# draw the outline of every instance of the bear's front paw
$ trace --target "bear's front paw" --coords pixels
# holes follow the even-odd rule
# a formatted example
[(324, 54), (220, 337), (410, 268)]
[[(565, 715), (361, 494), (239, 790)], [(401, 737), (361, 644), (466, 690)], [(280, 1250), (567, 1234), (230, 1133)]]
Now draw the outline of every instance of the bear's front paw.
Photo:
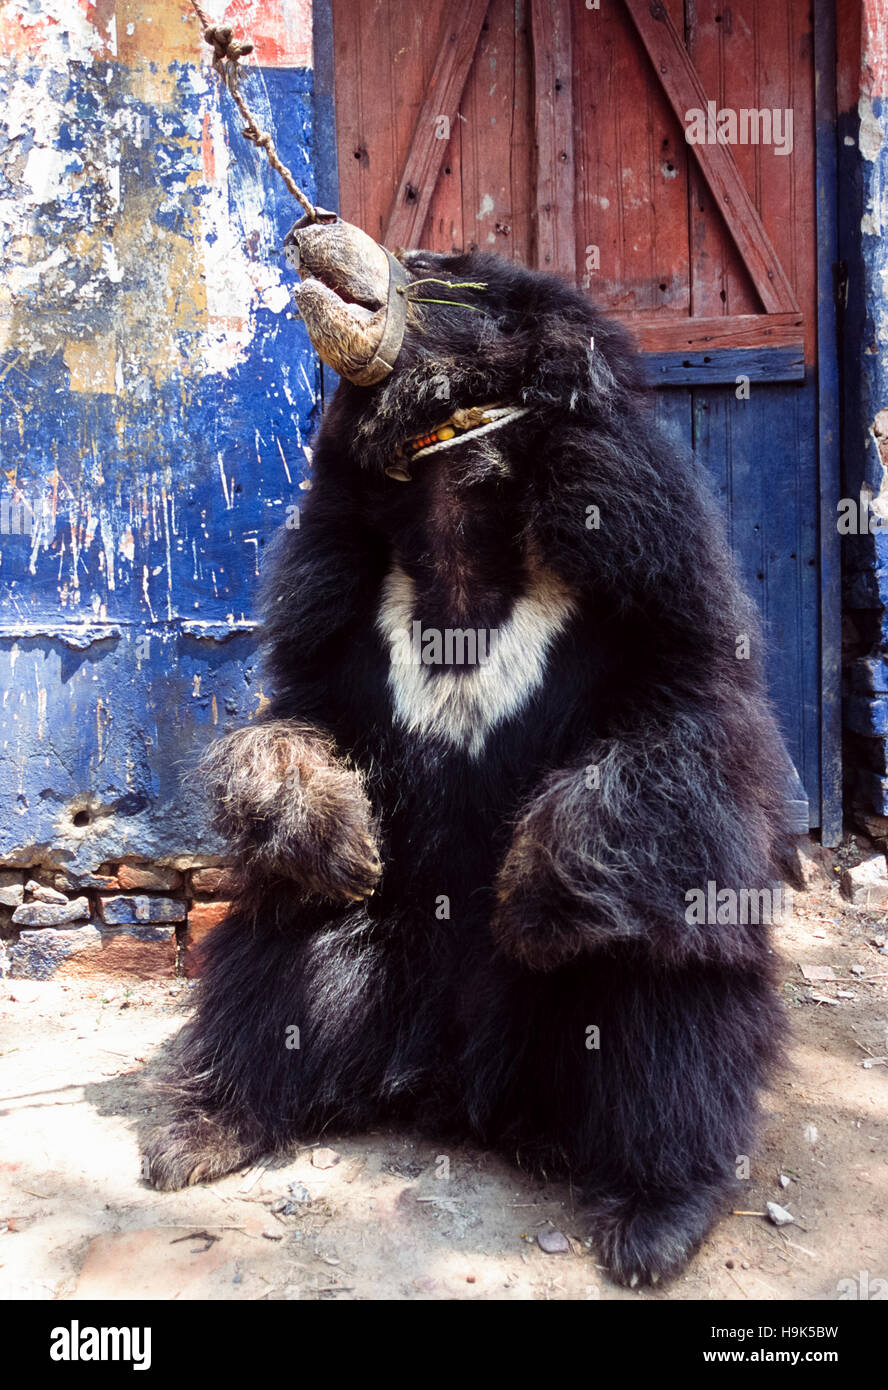
[[(308, 783), (304, 793), (311, 804), (311, 818), (305, 834), (300, 838), (299, 868), (298, 877), (309, 890), (326, 897), (358, 901), (372, 895), (380, 879), (382, 866), (372, 829), (372, 815), (370, 805), (357, 779), (351, 772), (333, 767), (315, 774)], [(297, 877), (294, 865), (289, 872)]]
[(497, 881), (497, 903), (491, 925), (494, 940), (503, 953), (531, 970), (550, 971), (576, 958), (589, 945), (576, 915), (580, 906), (565, 894), (546, 867), (542, 856), (534, 853), (528, 845), (523, 844), (510, 851)]
[(251, 871), (294, 880), (309, 892), (336, 899), (359, 900), (374, 892), (382, 868), (374, 838), (371, 807), (356, 774), (336, 761), (329, 743), (314, 731), (279, 720), (239, 730), (215, 743), (203, 760), (202, 773), (216, 808), (215, 821), (248, 877)]

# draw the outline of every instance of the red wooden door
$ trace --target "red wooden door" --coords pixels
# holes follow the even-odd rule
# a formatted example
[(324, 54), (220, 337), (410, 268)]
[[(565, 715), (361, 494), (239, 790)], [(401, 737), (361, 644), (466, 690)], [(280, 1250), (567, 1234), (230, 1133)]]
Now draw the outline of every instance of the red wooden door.
[[(634, 326), (642, 345), (654, 351), (803, 344), (807, 362), (814, 361), (815, 225), (813, 137), (814, 85), (808, 0), (742, 1), (727, 7), (710, 0), (667, 0), (611, 0), (598, 11), (577, 0), (528, 0), (526, 7), (501, 0), (472, 0), (459, 9), (436, 0), (419, 7), (401, 0), (365, 5), (356, 0), (333, 0), (341, 211), (388, 244), (445, 250), (480, 245), (577, 279)], [(689, 144), (687, 111), (737, 112), (738, 140)], [(762, 123), (776, 113), (770, 137)]]
[[(478, 246), (569, 277), (631, 326), (647, 356), (652, 381), (675, 389), (659, 394), (659, 413), (710, 469), (748, 586), (760, 601), (772, 640), (771, 686), (810, 804), (812, 825), (821, 823), (821, 764), (832, 757), (831, 795), (835, 801), (837, 747), (827, 748), (823, 735), (817, 414), (817, 250), (814, 50), (810, 0), (599, 0), (469, 0), (457, 7), (448, 0), (332, 0), (340, 211), (385, 243), (442, 250)], [(689, 115), (695, 108), (704, 114), (703, 142)]]

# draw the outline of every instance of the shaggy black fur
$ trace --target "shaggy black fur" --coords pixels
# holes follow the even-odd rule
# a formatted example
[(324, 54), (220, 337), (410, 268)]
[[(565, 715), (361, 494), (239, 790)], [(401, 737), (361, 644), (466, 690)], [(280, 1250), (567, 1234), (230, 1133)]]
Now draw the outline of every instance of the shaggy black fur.
[[(485, 291), (425, 289), (481, 308), (415, 307), (394, 375), (371, 389), (342, 383), (323, 421), (300, 529), (282, 532), (268, 573), (264, 623), (274, 701), (266, 720), (221, 742), (210, 758), (209, 778), (242, 870), (243, 888), (230, 919), (212, 935), (196, 1015), (177, 1046), (181, 1116), (148, 1145), (153, 1179), (162, 1188), (216, 1176), (296, 1137), (402, 1118), (472, 1135), (547, 1177), (568, 1174), (585, 1191), (598, 1250), (617, 1280), (654, 1280), (679, 1271), (712, 1222), (752, 1141), (757, 1095), (776, 1057), (781, 1029), (766, 926), (688, 925), (685, 893), (692, 888), (765, 888), (775, 880), (784, 842), (785, 753), (762, 694), (759, 632), (695, 470), (658, 434), (626, 336), (565, 284), (482, 254), (448, 257), (419, 253), (404, 257), (412, 275), (485, 282)], [(398, 723), (388, 682), (390, 651), (376, 624), (383, 586), (394, 560), (411, 580), (422, 628), (501, 628), (522, 592), (569, 595), (569, 620), (548, 649), (544, 678), (519, 709), (490, 730), (479, 755)], [(410, 484), (384, 474), (400, 441), (442, 423), (455, 407), (496, 402), (528, 406), (529, 414), (492, 434), (417, 461)], [(737, 659), (739, 635), (750, 636), (753, 659)], [(589, 506), (600, 508), (599, 528), (586, 526)], [(299, 1027), (299, 1048), (286, 1046), (289, 1026)], [(600, 1029), (600, 1048), (588, 1047), (590, 1025)]]

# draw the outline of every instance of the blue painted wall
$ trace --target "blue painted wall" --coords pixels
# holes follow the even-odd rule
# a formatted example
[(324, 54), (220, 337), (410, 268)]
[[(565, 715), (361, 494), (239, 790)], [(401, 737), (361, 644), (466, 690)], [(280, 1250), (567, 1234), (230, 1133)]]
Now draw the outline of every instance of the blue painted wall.
[[(299, 210), (257, 152), (243, 141), (229, 101), (201, 60), (198, 28), (171, 35), (173, 52), (194, 49), (195, 62), (143, 56), (129, 65), (107, 55), (107, 43), (76, 26), (60, 40), (37, 33), (30, 51), (13, 50), (0, 66), (0, 205), (16, 208), (2, 250), (11, 290), (3, 302), (0, 541), (0, 864), (54, 863), (82, 873), (127, 854), (156, 859), (217, 853), (187, 772), (208, 740), (254, 714), (263, 701), (252, 636), (256, 579), (267, 539), (300, 499), (320, 391), (317, 364), (302, 325), (290, 313), (280, 244)], [(278, 147), (311, 198), (315, 193), (311, 67), (267, 66), (252, 70), (244, 89), (276, 134)]]
[(881, 837), (888, 833), (888, 418), (888, 114), (886, 37), (872, 12), (872, 28), (864, 22), (857, 105), (840, 112), (840, 249), (844, 270), (843, 353), (843, 493), (858, 502), (858, 514), (868, 522), (842, 538), (846, 652), (844, 718), (846, 735), (847, 801), (865, 827)]

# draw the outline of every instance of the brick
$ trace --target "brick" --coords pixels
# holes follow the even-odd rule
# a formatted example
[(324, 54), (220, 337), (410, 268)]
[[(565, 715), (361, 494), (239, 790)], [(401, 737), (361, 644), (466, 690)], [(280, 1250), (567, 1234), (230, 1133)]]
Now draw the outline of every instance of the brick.
[(90, 874), (84, 874), (79, 877), (78, 888), (111, 891), (117, 891), (120, 885), (116, 875)]
[(883, 656), (876, 657), (871, 656), (855, 660), (849, 664), (848, 671), (852, 690), (856, 693), (871, 694), (876, 693), (881, 694), (888, 693), (888, 660)]
[(10, 950), (11, 974), (13, 978), (36, 979), (92, 978), (106, 976), (145, 979), (168, 979), (175, 976), (177, 952), (175, 926), (142, 925), (102, 931), (91, 925), (75, 930), (25, 930)]
[(194, 893), (216, 896), (222, 893), (231, 893), (234, 887), (232, 871), (226, 867), (197, 869), (192, 872), (191, 885)]
[(186, 977), (194, 978), (202, 974), (204, 963), (204, 950), (208, 936), (230, 912), (230, 903), (226, 901), (194, 902), (189, 912), (185, 940), (184, 963)]
[(877, 842), (888, 840), (888, 817), (883, 814), (870, 814), (860, 811), (854, 811), (854, 818), (855, 824), (871, 839)]
[(852, 696), (844, 702), (844, 721), (847, 728), (854, 732), (871, 737), (876, 736), (881, 737), (888, 734), (888, 696), (881, 695), (868, 698), (861, 696)]
[(181, 854), (160, 859), (158, 863), (162, 866), (170, 866), (183, 872), (206, 867), (224, 867), (224, 859), (222, 855), (216, 854)]
[(17, 907), (12, 916), (13, 923), (23, 926), (40, 927), (62, 926), (79, 921), (87, 921), (90, 915), (89, 904), (86, 897), (80, 897), (69, 902), (57, 903), (33, 902)]
[(101, 947), (101, 934), (95, 927), (86, 926), (73, 930), (44, 929), (23, 931), (18, 941), (9, 948), (11, 978), (43, 980), (53, 978), (69, 978), (94, 974)]
[(181, 875), (175, 868), (167, 868), (150, 865), (137, 865), (121, 864), (116, 872), (120, 888), (132, 890), (172, 891), (180, 887), (182, 880)]
[(34, 869), (29, 876), (42, 886), (54, 889), (61, 892), (76, 893), (79, 886), (75, 878), (65, 871), (52, 867)]
[(870, 808), (876, 813), (877, 817), (884, 819), (888, 806), (888, 777), (881, 776), (868, 772), (859, 775), (858, 785)]
[(861, 738), (856, 740), (852, 761), (866, 767), (881, 776), (888, 776), (888, 759), (884, 740), (871, 738)]
[(185, 902), (177, 899), (140, 895), (138, 896), (101, 896), (100, 901), (100, 910), (103, 921), (109, 925), (124, 925), (144, 923), (176, 922), (185, 920), (186, 912)]
[(102, 931), (102, 940), (99, 970), (106, 975), (135, 977), (143, 980), (172, 978), (176, 975), (177, 957), (176, 929), (174, 925), (140, 924)]
[(854, 904), (866, 907), (882, 907), (888, 904), (888, 867), (884, 853), (870, 857), (854, 867), (846, 870), (842, 873), (841, 886), (843, 895)]

